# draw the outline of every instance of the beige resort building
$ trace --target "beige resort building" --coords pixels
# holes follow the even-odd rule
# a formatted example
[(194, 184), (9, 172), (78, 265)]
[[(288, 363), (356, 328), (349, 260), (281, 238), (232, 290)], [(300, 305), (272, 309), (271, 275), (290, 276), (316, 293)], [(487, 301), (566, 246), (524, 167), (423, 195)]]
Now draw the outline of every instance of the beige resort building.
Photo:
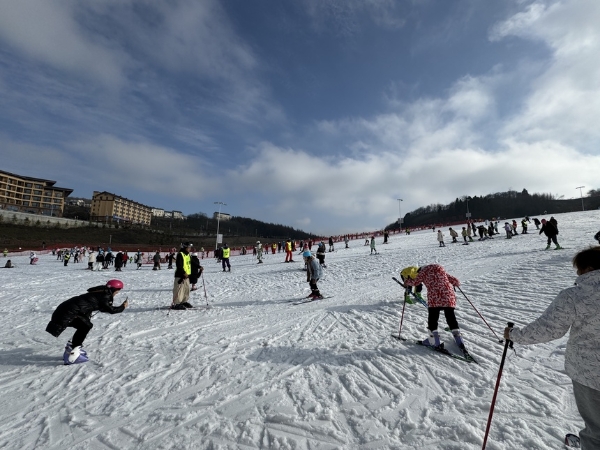
[(65, 200), (74, 190), (55, 186), (56, 181), (19, 175), (0, 170), (0, 208), (6, 210), (11, 211), (45, 215), (49, 216), (62, 217), (65, 204)]
[(94, 190), (92, 198), (90, 221), (109, 223), (127, 222), (137, 224), (150, 225), (153, 208), (115, 194), (104, 191), (100, 192)]

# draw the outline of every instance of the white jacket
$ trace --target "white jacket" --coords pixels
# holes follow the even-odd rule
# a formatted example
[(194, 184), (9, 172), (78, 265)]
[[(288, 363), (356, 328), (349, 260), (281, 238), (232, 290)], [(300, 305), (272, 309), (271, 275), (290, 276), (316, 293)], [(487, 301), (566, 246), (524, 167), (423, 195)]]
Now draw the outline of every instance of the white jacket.
[(92, 251), (89, 255), (88, 258), (88, 263), (95, 263), (96, 261), (96, 253)]
[(565, 369), (568, 376), (579, 383), (596, 390), (600, 390), (600, 270), (595, 270), (577, 277), (575, 286), (561, 291), (554, 300), (540, 317), (522, 329), (513, 329), (511, 336), (514, 342), (524, 344), (545, 343), (559, 338), (565, 335), (570, 329), (570, 333), (565, 354)]

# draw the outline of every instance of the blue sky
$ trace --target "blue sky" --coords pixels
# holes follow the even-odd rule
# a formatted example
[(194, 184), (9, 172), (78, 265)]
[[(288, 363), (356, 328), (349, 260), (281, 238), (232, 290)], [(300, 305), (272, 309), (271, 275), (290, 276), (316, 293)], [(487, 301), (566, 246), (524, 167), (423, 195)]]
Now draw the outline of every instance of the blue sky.
[(0, 146), (4, 171), (57, 180), (57, 185), (75, 189), (73, 195), (90, 198), (93, 190), (107, 190), (148, 205), (191, 213), (216, 211), (214, 201), (225, 202), (224, 212), (327, 234), (379, 229), (397, 219), (401, 197), (402, 214), (428, 204), (449, 202), (466, 195), (480, 195), (512, 189), (579, 197), (577, 186), (598, 189), (600, 129), (600, 2), (593, 0), (422, 1), (364, 0), (220, 0), (151, 2), (128, 0), (65, 1), (10, 0), (0, 3)]

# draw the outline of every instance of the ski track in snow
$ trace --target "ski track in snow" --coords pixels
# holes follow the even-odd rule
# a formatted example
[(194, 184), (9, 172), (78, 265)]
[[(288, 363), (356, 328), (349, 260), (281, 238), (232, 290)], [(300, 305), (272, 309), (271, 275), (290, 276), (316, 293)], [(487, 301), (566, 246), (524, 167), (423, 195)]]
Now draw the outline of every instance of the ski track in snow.
[[(30, 266), (26, 257), (11, 258), (18, 268), (0, 271), (4, 309), (0, 334), (1, 394), (0, 447), (4, 449), (195, 449), (480, 449), (503, 347), (459, 291), (457, 316), (468, 347), (479, 364), (468, 364), (389, 337), (398, 332), (403, 290), (391, 279), (405, 266), (439, 263), (461, 280), (461, 288), (500, 337), (507, 320), (522, 326), (540, 315), (560, 290), (572, 285), (576, 276), (570, 261), (576, 251), (594, 243), (599, 211), (557, 215), (563, 251), (543, 250), (547, 239), (530, 226), (530, 233), (507, 240), (502, 236), (467, 246), (447, 242), (445, 248), (438, 248), (435, 233), (425, 231), (391, 236), (389, 244), (377, 243), (379, 255), (369, 255), (370, 249), (359, 239), (326, 255), (327, 266), (319, 286), (328, 299), (295, 306), (290, 303), (309, 293), (302, 262), (283, 264), (285, 254), (267, 255), (260, 266), (251, 255), (232, 258), (232, 273), (224, 273), (214, 259), (203, 260), (206, 289), (211, 308), (188, 311), (157, 309), (170, 303), (173, 271), (127, 268), (121, 271), (86, 272), (86, 262), (65, 266), (50, 255), (42, 255), (37, 266)], [(559, 449), (565, 432), (578, 432), (582, 425), (573, 399), (571, 383), (563, 368), (567, 336), (551, 343), (519, 347), (507, 357), (488, 444), (488, 449)], [(85, 344), (91, 361), (83, 365), (62, 366), (62, 351), (73, 330), (68, 328), (58, 340), (43, 331), (54, 308), (63, 301), (111, 278), (122, 278), (126, 287), (115, 302), (130, 299), (130, 308), (120, 315), (97, 314)], [(401, 335), (415, 341), (426, 336), (426, 309), (417, 304), (406, 306)], [(201, 280), (190, 301), (199, 306), (207, 304)], [(449, 351), (457, 351), (450, 332), (440, 331)], [(442, 316), (439, 329), (446, 326)]]

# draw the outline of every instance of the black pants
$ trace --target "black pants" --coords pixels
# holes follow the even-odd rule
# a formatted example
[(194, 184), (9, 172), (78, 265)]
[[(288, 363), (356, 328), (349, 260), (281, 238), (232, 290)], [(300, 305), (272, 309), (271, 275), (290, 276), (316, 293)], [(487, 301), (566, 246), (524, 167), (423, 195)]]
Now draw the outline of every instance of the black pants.
[(431, 331), (437, 330), (440, 312), (444, 311), (445, 318), (448, 325), (451, 330), (457, 329), (459, 328), (457, 320), (455, 314), (454, 308), (450, 307), (429, 307), (428, 310), (428, 329)]
[(558, 244), (556, 235), (552, 236), (547, 237), (547, 245), (550, 246), (552, 241), (556, 246), (560, 245)]
[(311, 279), (309, 282), (311, 290), (313, 295), (321, 295), (319, 290), (317, 286), (317, 280)]
[(68, 327), (76, 328), (76, 331), (73, 336), (72, 341), (72, 347), (81, 346), (90, 330), (92, 329), (93, 325), (90, 321), (84, 320), (80, 318), (76, 318), (68, 324)]

